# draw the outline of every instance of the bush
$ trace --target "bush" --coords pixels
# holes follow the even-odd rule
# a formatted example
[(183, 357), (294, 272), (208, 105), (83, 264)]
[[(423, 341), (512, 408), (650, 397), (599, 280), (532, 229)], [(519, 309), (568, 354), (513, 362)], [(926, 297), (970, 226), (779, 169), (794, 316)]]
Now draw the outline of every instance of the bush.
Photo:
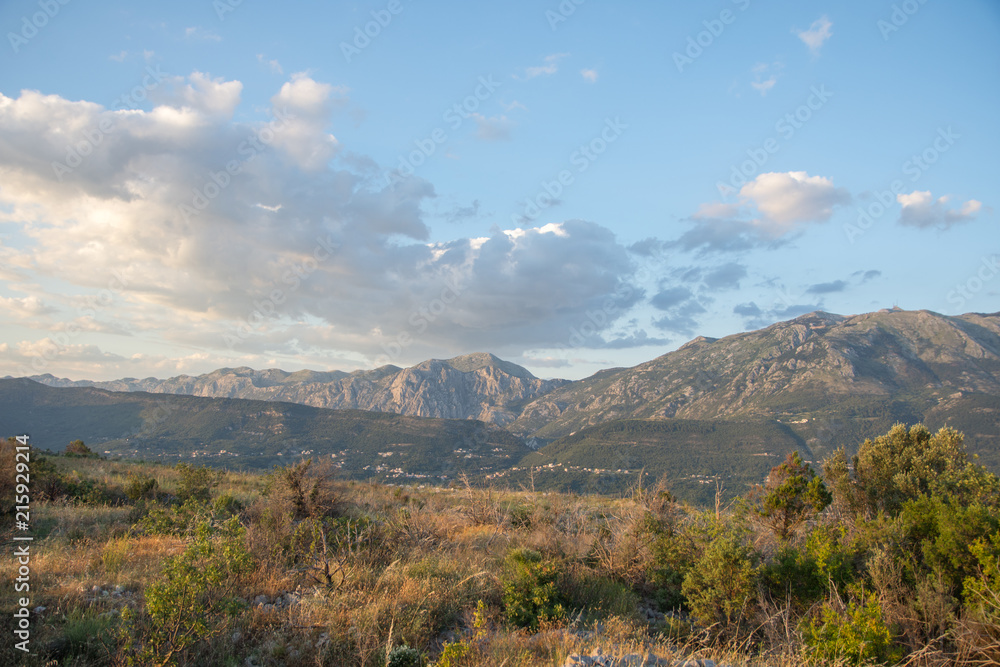
[(218, 474), (206, 466), (194, 466), (184, 463), (178, 463), (175, 468), (179, 475), (179, 479), (176, 495), (180, 501), (194, 500), (205, 503), (210, 502), (212, 490), (218, 483)]
[(689, 609), (686, 598), (682, 591), (683, 581), (695, 563), (697, 546), (692, 536), (681, 530), (668, 528), (658, 534), (652, 546), (652, 557), (647, 564), (647, 577), (654, 590), (653, 596), (661, 611)]
[(453, 643), (446, 643), (438, 660), (435, 664), (435, 667), (461, 667), (467, 663), (472, 653), (471, 647), (465, 642), (457, 642)]
[(826, 592), (828, 580), (810, 552), (786, 546), (780, 549), (768, 563), (761, 568), (761, 578), (773, 599), (780, 602), (787, 600), (794, 602), (800, 609), (814, 601), (822, 598)]
[(156, 478), (141, 472), (132, 472), (126, 477), (125, 492), (126, 496), (134, 502), (144, 498), (148, 498), (152, 496), (158, 485)]
[(682, 586), (682, 592), (687, 599), (693, 614), (701, 624), (708, 626), (722, 622), (727, 626), (738, 623), (747, 616), (748, 608), (757, 591), (758, 571), (757, 554), (735, 534), (723, 534), (713, 540), (685, 577)]
[(509, 552), (505, 560), (505, 577), (502, 585), (505, 616), (512, 625), (537, 631), (540, 622), (558, 620), (565, 616), (564, 602), (556, 586), (561, 573), (557, 564), (544, 562), (541, 555), (537, 552), (529, 549), (516, 549)]
[(875, 662), (883, 664), (897, 662), (902, 658), (902, 650), (892, 644), (892, 634), (883, 619), (881, 607), (876, 600), (870, 598), (866, 604), (860, 605), (851, 602), (843, 613), (838, 613), (828, 603), (824, 603), (819, 619), (813, 619), (802, 628), (806, 658), (813, 663), (825, 663), (839, 661), (854, 665)]
[(213, 504), (213, 513), (217, 516), (231, 516), (239, 513), (243, 509), (241, 504), (231, 493), (225, 493), (218, 497)]
[(970, 546), (970, 550), (978, 562), (977, 573), (965, 580), (965, 600), (968, 612), (959, 635), (959, 642), (966, 653), (974, 657), (983, 664), (995, 664), (1000, 662), (1000, 531), (985, 539), (980, 539)]
[(946, 426), (933, 435), (921, 423), (908, 429), (902, 424), (896, 424), (888, 433), (873, 440), (865, 440), (853, 460), (854, 465), (853, 478), (849, 476), (842, 460), (829, 470), (835, 476), (834, 487), (851, 495), (846, 504), (871, 516), (881, 510), (894, 517), (906, 501), (916, 499), (924, 495), (952, 495), (964, 502), (981, 501), (995, 503), (1000, 486), (996, 477), (970, 461), (964, 443), (964, 435)]
[(402, 645), (394, 648), (390, 651), (387, 658), (386, 667), (422, 667), (425, 663), (423, 654), (418, 649), (410, 647), (406, 645)]
[(198, 524), (194, 540), (181, 555), (168, 559), (159, 579), (149, 585), (145, 593), (145, 611), (140, 615), (127, 608), (122, 612), (123, 624), (121, 634), (130, 664), (168, 664), (186, 654), (195, 644), (220, 632), (225, 626), (221, 619), (234, 615), (243, 608), (243, 603), (233, 595), (239, 582), (254, 566), (244, 544), (245, 530), (234, 516), (216, 530), (208, 520)]
[(137, 522), (134, 528), (148, 535), (184, 535), (194, 530), (198, 523), (207, 520), (210, 515), (209, 507), (204, 503), (192, 498), (178, 506), (167, 507), (155, 506)]
[(89, 447), (87, 447), (83, 441), (78, 439), (71, 442), (65, 448), (64, 452), (67, 457), (86, 457), (97, 456)]

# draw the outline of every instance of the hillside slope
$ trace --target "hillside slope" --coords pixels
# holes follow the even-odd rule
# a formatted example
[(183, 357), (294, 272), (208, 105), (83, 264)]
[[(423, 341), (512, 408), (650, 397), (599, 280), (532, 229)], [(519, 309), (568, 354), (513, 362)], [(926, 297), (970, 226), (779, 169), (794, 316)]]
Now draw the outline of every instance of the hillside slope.
[(60, 452), (72, 439), (82, 439), (96, 452), (138, 458), (176, 460), (183, 458), (231, 467), (265, 469), (304, 455), (330, 459), (347, 474), (358, 477), (454, 479), (462, 471), (474, 476), (506, 468), (530, 451), (522, 441), (496, 426), (472, 420), (429, 419), (354, 410), (330, 410), (289, 403), (128, 392), (114, 392), (93, 388), (52, 388), (24, 379), (0, 379), (0, 434), (29, 434), (35, 446)]

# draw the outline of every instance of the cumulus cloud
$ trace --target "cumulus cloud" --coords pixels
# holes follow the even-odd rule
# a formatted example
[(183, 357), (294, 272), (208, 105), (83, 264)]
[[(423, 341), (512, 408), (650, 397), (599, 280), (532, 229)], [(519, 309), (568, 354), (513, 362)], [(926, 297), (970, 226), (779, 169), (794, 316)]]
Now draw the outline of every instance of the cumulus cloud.
[(557, 73), (559, 61), (568, 56), (568, 53), (559, 53), (546, 56), (543, 65), (528, 67), (525, 72), (525, 79), (529, 79), (541, 76), (550, 76)]
[[(1, 247), (4, 270), (41, 284), (65, 283), (73, 293), (109, 294), (98, 314), (80, 321), (70, 345), (91, 346), (94, 336), (142, 331), (145, 339), (203, 350), (209, 360), (305, 357), (333, 364), (332, 350), (362, 366), (384, 353), (401, 362), (479, 349), (500, 351), (561, 345), (594, 313), (602, 313), (587, 344), (595, 347), (649, 344), (643, 332), (620, 333), (613, 326), (628, 309), (646, 298), (632, 281), (636, 257), (604, 226), (577, 220), (528, 229), (495, 230), (485, 237), (432, 241), (421, 208), (436, 195), (431, 184), (414, 176), (390, 189), (368, 157), (344, 155), (330, 132), (331, 111), (346, 100), (346, 89), (294, 74), (271, 99), (273, 120), (235, 121), (242, 84), (196, 73), (162, 91), (152, 109), (119, 111), (27, 90), (14, 99), (0, 95), (0, 221), (17, 224), (25, 241), (17, 247)], [(46, 293), (37, 301), (13, 299), (0, 304), (4, 309), (45, 309)], [(98, 145), (87, 145), (87, 137), (100, 127), (110, 127)], [(133, 373), (154, 363), (148, 360), (131, 362)], [(94, 363), (105, 357), (88, 347)], [(115, 324), (127, 320), (128, 332)]]
[(946, 228), (956, 224), (969, 221), (975, 218), (982, 208), (982, 202), (975, 200), (968, 200), (956, 208), (949, 208), (950, 197), (946, 195), (935, 200), (929, 191), (915, 191), (909, 194), (897, 194), (897, 200), (902, 206), (899, 222), (904, 225), (920, 228), (926, 228), (933, 227)]
[(814, 56), (818, 55), (820, 50), (823, 45), (832, 35), (832, 23), (825, 14), (812, 23), (809, 29), (800, 31), (793, 29), (793, 33), (797, 34), (800, 40), (807, 45)]
[(752, 201), (764, 216), (756, 223), (775, 235), (787, 233), (802, 223), (811, 222), (825, 222), (831, 217), (835, 206), (849, 203), (850, 196), (845, 189), (835, 187), (830, 179), (819, 176), (809, 176), (805, 171), (761, 174), (741, 188), (740, 195)]
[(292, 79), (284, 84), (278, 93), (270, 100), (274, 109), (292, 117), (293, 121), (276, 134), (275, 144), (286, 151), (303, 170), (314, 171), (324, 168), (337, 152), (339, 145), (335, 137), (324, 132), (333, 108), (344, 105), (348, 91), (343, 85), (338, 87), (315, 81), (304, 71), (292, 75)]
[(835, 187), (829, 178), (809, 175), (805, 172), (764, 173), (742, 186), (739, 192), (739, 203), (713, 202), (702, 204), (690, 219), (694, 225), (671, 245), (686, 250), (698, 250), (702, 252), (734, 252), (762, 246), (775, 247), (784, 243), (783, 239), (810, 223), (821, 223), (829, 220), (835, 207), (849, 203), (851, 198), (846, 189)]
[(581, 74), (584, 79), (585, 80), (590, 83), (596, 83), (599, 77), (597, 70), (593, 69), (582, 69)]

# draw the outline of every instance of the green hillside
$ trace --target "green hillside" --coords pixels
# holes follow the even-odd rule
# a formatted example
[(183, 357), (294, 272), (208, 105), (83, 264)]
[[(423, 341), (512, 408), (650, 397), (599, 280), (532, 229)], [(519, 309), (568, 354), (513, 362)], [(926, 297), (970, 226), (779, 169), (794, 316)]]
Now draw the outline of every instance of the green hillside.
[[(644, 474), (644, 483), (664, 476), (675, 496), (693, 503), (708, 504), (714, 500), (718, 482), (724, 487), (723, 495), (727, 498), (743, 493), (753, 484), (762, 482), (770, 469), (792, 451), (806, 449), (803, 442), (789, 427), (774, 421), (713, 421), (668, 419), (664, 420), (618, 420), (585, 429), (575, 434), (561, 438), (522, 459), (520, 468), (547, 467), (536, 479), (536, 485), (574, 491), (612, 491), (619, 487), (635, 484), (641, 470)], [(553, 467), (567, 470), (560, 480), (551, 479)]]
[(96, 453), (154, 460), (195, 459), (208, 464), (247, 469), (262, 469), (302, 456), (329, 457), (349, 476), (378, 478), (429, 477), (452, 479), (463, 471), (474, 476), (505, 468), (529, 451), (519, 439), (498, 428), (473, 420), (428, 419), (354, 410), (330, 410), (288, 403), (131, 392), (112, 392), (90, 388), (52, 388), (24, 379), (0, 379), (0, 433), (31, 434), (32, 442), (40, 448), (61, 451), (70, 440), (83, 439)]

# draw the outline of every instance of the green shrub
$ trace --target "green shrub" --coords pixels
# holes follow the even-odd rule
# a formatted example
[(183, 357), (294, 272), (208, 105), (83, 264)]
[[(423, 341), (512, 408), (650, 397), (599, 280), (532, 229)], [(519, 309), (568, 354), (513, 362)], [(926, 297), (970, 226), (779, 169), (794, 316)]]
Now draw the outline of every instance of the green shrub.
[(435, 667), (462, 667), (466, 665), (472, 654), (472, 649), (468, 643), (463, 642), (446, 643), (438, 660), (435, 664)]
[(231, 493), (225, 493), (218, 497), (213, 504), (213, 513), (217, 516), (231, 516), (239, 513), (243, 509), (241, 504)]
[(723, 534), (713, 540), (687, 574), (682, 585), (682, 591), (688, 602), (692, 612), (699, 622), (707, 626), (721, 622), (728, 626), (746, 617), (749, 605), (756, 594), (758, 577), (757, 554), (735, 534)]
[(212, 489), (218, 484), (218, 473), (205, 466), (194, 466), (184, 463), (178, 463), (175, 468), (179, 476), (176, 496), (183, 502), (191, 499), (206, 503), (211, 500)]
[(826, 593), (828, 580), (812, 555), (807, 551), (786, 546), (779, 549), (772, 559), (763, 566), (760, 572), (763, 583), (774, 600), (781, 602), (788, 600), (795, 602), (801, 607), (821, 598)]
[(207, 519), (211, 515), (207, 504), (194, 498), (190, 498), (181, 505), (168, 506), (164, 507), (155, 505), (135, 524), (134, 528), (148, 535), (183, 535), (191, 532), (198, 523)]
[(422, 667), (425, 663), (424, 657), (420, 650), (404, 645), (393, 648), (389, 653), (387, 658), (386, 667)]
[(197, 643), (222, 631), (224, 618), (233, 616), (245, 606), (234, 594), (236, 586), (253, 567), (253, 561), (244, 544), (245, 529), (234, 516), (215, 529), (208, 520), (200, 522), (196, 528), (194, 541), (179, 555), (168, 560), (159, 579), (148, 586), (145, 592), (145, 608), (141, 614), (126, 608), (122, 613), (123, 623), (121, 636), (130, 664), (170, 664), (182, 657)]
[(826, 584), (832, 584), (839, 589), (844, 589), (856, 580), (857, 574), (855, 561), (859, 556), (859, 546), (846, 541), (846, 527), (838, 525), (836, 526), (821, 526), (810, 533), (807, 539), (805, 548), (809, 558), (815, 562), (818, 571)]
[(654, 591), (653, 596), (661, 611), (678, 610), (689, 610), (687, 600), (682, 591), (684, 579), (696, 560), (696, 545), (691, 536), (682, 531), (670, 528), (659, 532), (652, 546), (652, 557), (646, 565), (646, 576)]
[(529, 549), (514, 549), (506, 556), (504, 578), (502, 586), (504, 610), (507, 621), (514, 626), (537, 630), (540, 622), (562, 619), (565, 615), (564, 601), (556, 586), (556, 582), (562, 572), (556, 563), (544, 562), (540, 553)]
[(839, 662), (855, 665), (875, 662), (882, 664), (897, 662), (902, 658), (902, 650), (893, 644), (892, 633), (884, 621), (881, 608), (876, 600), (870, 598), (866, 604), (860, 605), (851, 602), (843, 613), (838, 613), (828, 603), (824, 603), (819, 619), (813, 618), (801, 628), (807, 659), (813, 663)]
[(142, 499), (151, 497), (158, 485), (156, 478), (141, 472), (131, 472), (127, 477), (125, 487), (125, 493), (128, 498), (134, 502)]

